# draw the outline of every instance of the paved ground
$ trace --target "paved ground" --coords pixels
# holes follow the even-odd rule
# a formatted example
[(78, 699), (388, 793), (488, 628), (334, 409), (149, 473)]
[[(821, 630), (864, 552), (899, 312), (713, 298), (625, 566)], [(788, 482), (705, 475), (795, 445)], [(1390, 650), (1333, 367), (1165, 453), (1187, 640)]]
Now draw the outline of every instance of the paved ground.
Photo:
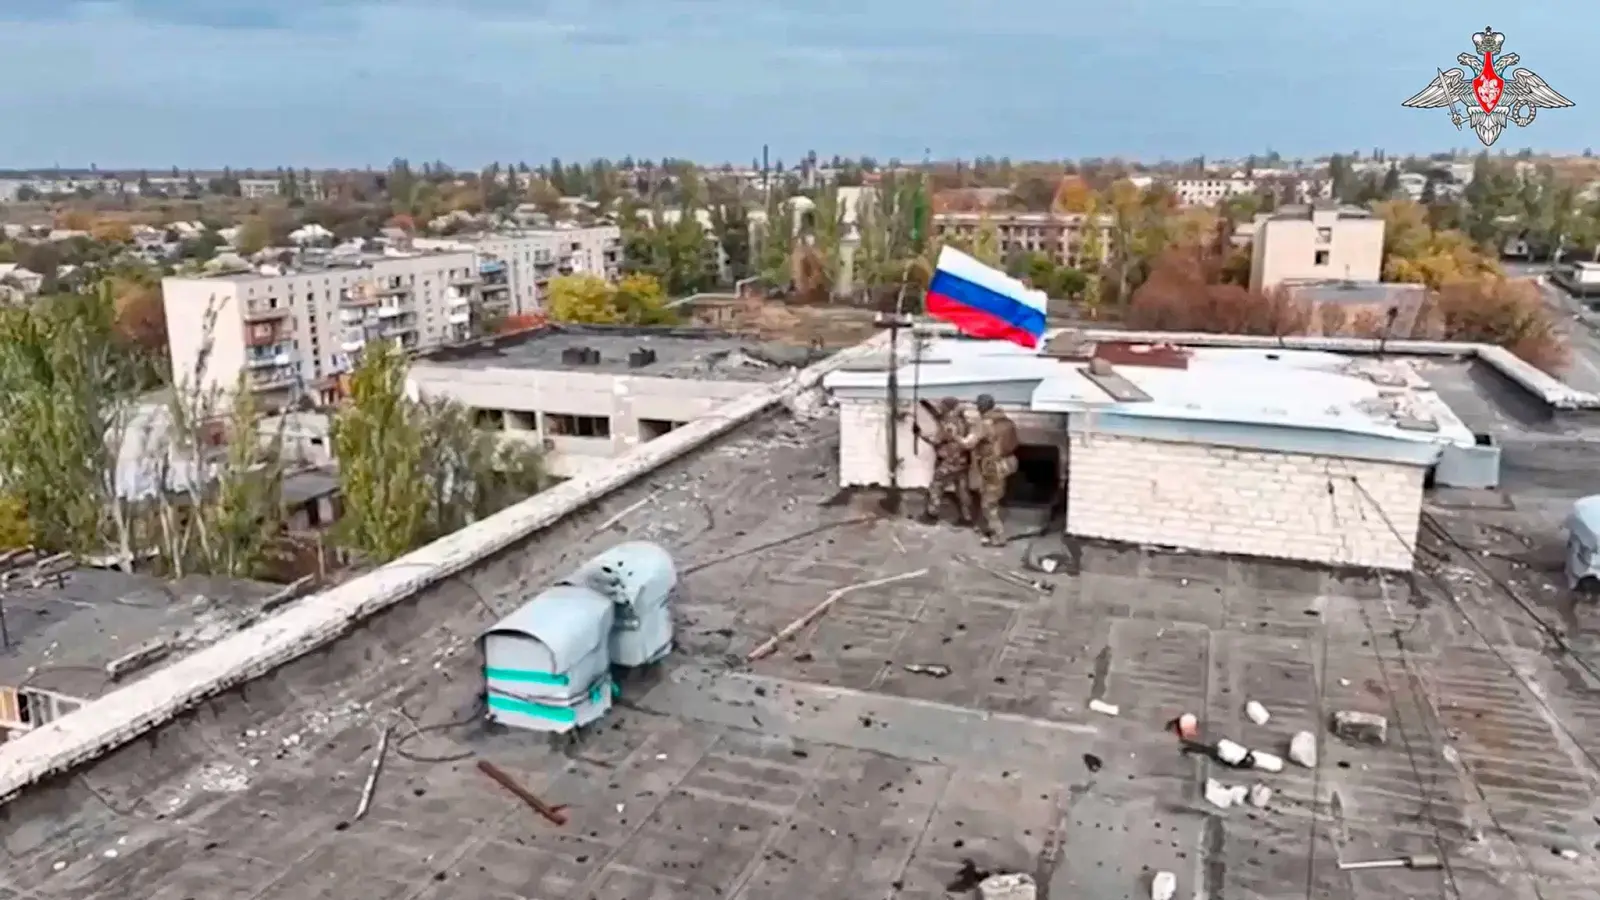
[[(1518, 606), (1460, 557), (1436, 560), (1438, 585), (1348, 579), (1297, 567), (1088, 547), (1076, 575), (1049, 576), (1052, 594), (1015, 587), (955, 557), (1011, 568), (1057, 545), (1049, 538), (986, 551), (968, 533), (901, 522), (861, 521), (863, 508), (829, 505), (837, 446), (827, 423), (763, 423), (614, 498), (602, 509), (392, 612), (327, 650), (206, 707), (69, 779), (26, 795), (5, 810), (0, 898), (149, 898), (153, 900), (436, 898), (632, 900), (943, 897), (966, 859), (985, 869), (1038, 871), (1055, 900), (1145, 897), (1154, 869), (1177, 872), (1181, 896), (1243, 898), (1593, 898), (1596, 879), (1595, 769), (1583, 754), (1600, 733), (1600, 703)], [(624, 707), (580, 745), (560, 753), (536, 738), (449, 724), (471, 716), (478, 687), (471, 638), (516, 596), (623, 536), (667, 542), (684, 562), (680, 652), (654, 680), (624, 684)], [(1325, 740), (1318, 767), (1267, 776), (1277, 793), (1269, 809), (1213, 810), (1199, 796), (1204, 778), (1242, 779), (1181, 753), (1162, 725), (1183, 710), (1202, 715), (1209, 733), (1280, 751), (1290, 736), (1347, 707), (1394, 719), (1389, 745), (1371, 749)], [(1523, 449), (1557, 438), (1507, 418), (1499, 425), (1520, 439), (1514, 477), (1548, 511), (1586, 472)], [(927, 576), (849, 596), (770, 658), (744, 669), (729, 662), (845, 584), (924, 568)], [(572, 816), (564, 829), (544, 822), (458, 755), (490, 758)], [(1489, 495), (1451, 498), (1435, 514), (1465, 535), (1494, 531), (1482, 509), (1499, 509), (1524, 529), (1537, 519)], [(1450, 872), (1340, 873), (1336, 861), (1445, 850)], [(351, 821), (382, 723), (401, 721), (368, 817)], [(1458, 371), (1436, 373), (1467, 403), (1487, 388)], [(646, 496), (652, 502), (603, 535), (596, 525)], [(1261, 700), (1274, 715), (1264, 728), (1242, 717), (1245, 700)], [(1520, 591), (1534, 591), (1541, 572), (1522, 560)], [(906, 670), (916, 663), (949, 666), (943, 679)], [(1088, 711), (1095, 697), (1120, 706), (1115, 718)]]

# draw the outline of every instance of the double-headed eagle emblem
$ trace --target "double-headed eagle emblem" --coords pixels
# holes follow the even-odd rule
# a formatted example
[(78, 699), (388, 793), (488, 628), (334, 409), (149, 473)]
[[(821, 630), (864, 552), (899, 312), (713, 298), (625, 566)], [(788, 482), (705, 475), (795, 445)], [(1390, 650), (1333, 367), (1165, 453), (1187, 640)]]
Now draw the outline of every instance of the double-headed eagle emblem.
[[(1493, 145), (1510, 123), (1525, 127), (1534, 121), (1539, 108), (1571, 108), (1574, 103), (1550, 87), (1540, 76), (1525, 68), (1510, 69), (1521, 61), (1517, 53), (1501, 54), (1506, 36), (1487, 27), (1482, 32), (1471, 35), (1475, 52), (1458, 54), (1457, 61), (1472, 74), (1460, 68), (1440, 69), (1435, 79), (1424, 89), (1403, 103), (1404, 107), (1424, 109), (1447, 108), (1457, 130), (1467, 121), (1485, 146)], [(1511, 71), (1509, 81), (1499, 73)], [(1464, 107), (1465, 115), (1457, 111), (1457, 103)]]

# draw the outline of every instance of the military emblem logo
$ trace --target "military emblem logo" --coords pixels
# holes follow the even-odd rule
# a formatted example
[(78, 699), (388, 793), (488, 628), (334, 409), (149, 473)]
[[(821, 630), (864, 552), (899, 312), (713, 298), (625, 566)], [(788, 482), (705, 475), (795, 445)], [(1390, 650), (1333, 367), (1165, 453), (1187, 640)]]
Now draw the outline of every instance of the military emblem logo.
[(1424, 89), (1403, 103), (1404, 107), (1420, 109), (1447, 108), (1457, 131), (1467, 122), (1485, 146), (1493, 145), (1510, 123), (1522, 127), (1532, 124), (1540, 108), (1553, 109), (1573, 107), (1574, 103), (1556, 91), (1538, 75), (1526, 68), (1511, 69), (1521, 61), (1517, 53), (1502, 53), (1505, 36), (1487, 26), (1483, 32), (1471, 35), (1475, 52), (1458, 54), (1457, 60), (1464, 68), (1439, 69), (1435, 79)]

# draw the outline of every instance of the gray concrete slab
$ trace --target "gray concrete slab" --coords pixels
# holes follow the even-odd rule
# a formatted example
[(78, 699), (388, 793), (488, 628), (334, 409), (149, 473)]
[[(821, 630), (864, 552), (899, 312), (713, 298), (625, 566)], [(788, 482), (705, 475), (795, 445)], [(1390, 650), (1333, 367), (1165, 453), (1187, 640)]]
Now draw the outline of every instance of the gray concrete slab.
[[(1307, 568), (1115, 548), (1083, 547), (1077, 574), (1052, 576), (1052, 594), (1015, 588), (955, 557), (1016, 569), (1049, 538), (988, 550), (969, 532), (896, 520), (861, 521), (862, 507), (832, 504), (837, 437), (827, 420), (761, 422), (358, 629), (331, 647), (225, 696), (86, 769), (24, 794), (3, 810), (4, 884), (21, 898), (513, 898), (623, 900), (941, 898), (967, 859), (982, 869), (1033, 872), (1055, 898), (1145, 896), (1154, 869), (1174, 870), (1184, 896), (1363, 900), (1410, 895), (1561, 899), (1594, 896), (1595, 770), (1582, 756), (1600, 728), (1600, 703), (1513, 601), (1460, 573), (1447, 575), (1483, 638), (1433, 586), (1349, 578)], [(473, 717), (479, 686), (474, 637), (521, 597), (609, 544), (624, 539), (662, 540), (683, 564), (679, 651), (655, 677), (628, 681), (615, 714), (569, 749), (520, 733), (490, 733)], [(1296, 730), (1316, 730), (1334, 709), (1362, 709), (1392, 718), (1390, 743), (1366, 748), (1324, 737), (1319, 768), (1252, 776), (1183, 753), (1164, 724), (1185, 710), (1201, 716), (1207, 733), (1281, 753)], [(747, 667), (732, 663), (841, 585), (926, 567), (927, 577), (851, 594), (768, 658)], [(569, 805), (566, 827), (550, 825), (478, 771), (465, 753), (492, 760), (548, 802)], [(1336, 863), (1445, 847), (1450, 872), (1346, 874)], [(1200, 793), (1205, 778), (1270, 784), (1277, 793), (1267, 810), (1210, 808)], [(352, 820), (381, 726), (397, 729), (368, 817)], [(655, 499), (598, 536), (596, 526), (648, 496)], [(1453, 525), (1488, 530), (1501, 504)], [(1241, 712), (1252, 698), (1274, 714), (1256, 727)], [(909, 663), (948, 666), (945, 678), (906, 670)], [(1121, 707), (1113, 717), (1089, 709), (1096, 697)], [(1519, 429), (1529, 449), (1542, 431)]]

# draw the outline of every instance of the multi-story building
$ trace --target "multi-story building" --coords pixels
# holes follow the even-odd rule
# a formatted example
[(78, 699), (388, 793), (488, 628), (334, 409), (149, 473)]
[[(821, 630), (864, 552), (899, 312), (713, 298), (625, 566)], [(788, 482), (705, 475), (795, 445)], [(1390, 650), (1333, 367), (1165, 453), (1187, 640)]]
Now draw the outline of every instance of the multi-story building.
[(1267, 291), (1287, 281), (1344, 281), (1364, 283), (1380, 281), (1385, 227), (1383, 220), (1362, 209), (1351, 207), (1317, 207), (1297, 206), (1259, 217), (1252, 245), (1251, 289)]
[(281, 408), (299, 394), (326, 401), (336, 396), (336, 376), (349, 372), (354, 359), (369, 342), (385, 339), (406, 350), (422, 349), (467, 339), (473, 334), (473, 316), (496, 305), (494, 288), (483, 292), (484, 282), (498, 276), (485, 272), (471, 252), (436, 252), (307, 263), (298, 268), (196, 278), (178, 277), (163, 279), (163, 296), (175, 383), (189, 389), (231, 391), (240, 375), (265, 408)]
[(622, 263), (621, 227), (614, 225), (592, 226), (510, 231), (440, 239), (418, 238), (413, 241), (414, 248), (473, 252), (478, 256), (481, 266), (495, 269), (498, 284), (504, 285), (510, 304), (507, 313), (530, 314), (540, 311), (550, 278), (586, 272), (612, 281), (619, 277)]
[(1206, 207), (1216, 206), (1228, 198), (1252, 193), (1256, 190), (1257, 182), (1253, 179), (1241, 177), (1227, 177), (1229, 178), (1178, 179), (1171, 182), (1170, 186), (1180, 205)]
[[(1078, 265), (1081, 261), (1081, 248), (1088, 216), (1080, 214), (1031, 213), (938, 213), (933, 217), (934, 233), (941, 238), (955, 237), (971, 240), (985, 227), (993, 227), (998, 239), (1000, 252), (1005, 255), (1017, 252), (1045, 254), (1062, 265)], [(1106, 217), (1098, 217), (1102, 262), (1109, 251), (1110, 223)]]

